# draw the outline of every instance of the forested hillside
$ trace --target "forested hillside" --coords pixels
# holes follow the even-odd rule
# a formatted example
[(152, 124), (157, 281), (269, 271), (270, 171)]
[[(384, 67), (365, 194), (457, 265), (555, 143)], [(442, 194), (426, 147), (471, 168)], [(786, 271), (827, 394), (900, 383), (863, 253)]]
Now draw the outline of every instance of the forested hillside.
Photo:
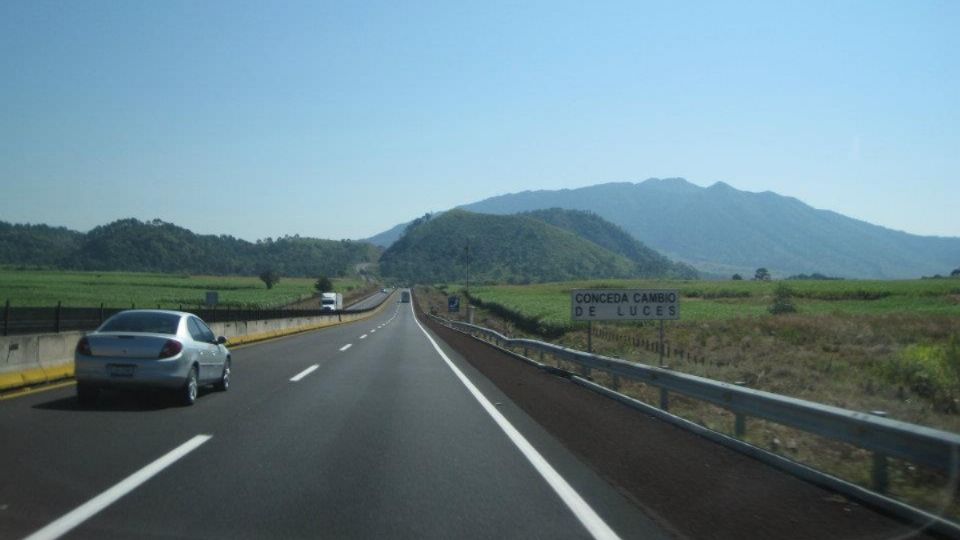
[(636, 265), (625, 257), (615, 254), (571, 233), (528, 216), (498, 216), (478, 214), (461, 210), (452, 210), (438, 217), (417, 219), (407, 228), (406, 233), (383, 254), (380, 261), (381, 271), (384, 275), (418, 283), (447, 282), (465, 282), (469, 278), (471, 282), (493, 282), (518, 283), (556, 281), (575, 279), (631, 277), (636, 275)]
[(158, 220), (144, 222), (134, 219), (123, 219), (94, 229), (87, 234), (41, 225), (12, 225), (0, 222), (0, 264), (39, 266), (62, 269), (118, 271), (176, 272), (196, 274), (233, 275), (254, 275), (269, 268), (289, 276), (344, 275), (350, 273), (358, 263), (376, 261), (379, 253), (375, 246), (363, 242), (325, 240), (295, 236), (262, 240), (253, 243), (225, 235), (198, 235), (184, 228)]
[(623, 256), (636, 263), (637, 277), (663, 277), (689, 279), (696, 279), (698, 275), (697, 271), (688, 265), (674, 262), (638, 241), (621, 228), (609, 222), (592, 212), (552, 208), (519, 214), (540, 220), (559, 228), (567, 230), (612, 252)]
[(67, 258), (77, 251), (84, 234), (61, 227), (51, 227), (47, 225), (15, 224), (0, 221), (0, 264), (11, 264), (35, 266), (55, 266), (59, 261)]

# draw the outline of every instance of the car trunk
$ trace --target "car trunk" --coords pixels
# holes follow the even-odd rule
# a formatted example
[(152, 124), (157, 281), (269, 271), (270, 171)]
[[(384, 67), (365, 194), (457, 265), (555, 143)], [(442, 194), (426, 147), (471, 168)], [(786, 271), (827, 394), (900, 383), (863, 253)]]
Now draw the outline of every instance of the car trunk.
[(172, 336), (148, 334), (118, 333), (116, 334), (92, 334), (87, 336), (93, 356), (126, 358), (131, 359), (157, 359), (164, 345)]

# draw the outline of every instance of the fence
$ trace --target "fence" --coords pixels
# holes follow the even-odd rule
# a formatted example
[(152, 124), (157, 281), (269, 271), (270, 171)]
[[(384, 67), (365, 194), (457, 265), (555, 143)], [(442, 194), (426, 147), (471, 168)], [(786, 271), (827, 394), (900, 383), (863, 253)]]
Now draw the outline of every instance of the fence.
[[(876, 497), (858, 487), (835, 478), (822, 482), (834, 489), (841, 488), (858, 497), (908, 519), (933, 525), (937, 529), (950, 535), (960, 535), (960, 524), (927, 513), (883, 496), (888, 486), (887, 461), (893, 457), (943, 472), (955, 483), (960, 475), (960, 435), (890, 419), (868, 413), (847, 410), (646, 365), (589, 353), (531, 339), (510, 338), (492, 330), (463, 322), (448, 320), (433, 316), (440, 323), (508, 349), (522, 349), (524, 358), (536, 351), (579, 366), (582, 375), (587, 376), (591, 370), (600, 370), (612, 376), (614, 391), (623, 377), (659, 388), (659, 407), (661, 411), (669, 412), (671, 392), (729, 409), (735, 416), (735, 435), (741, 451), (748, 445), (739, 441), (746, 434), (748, 418), (757, 418), (788, 426), (816, 435), (854, 445), (872, 453), (872, 485)], [(624, 401), (636, 401), (584, 379), (585, 384)], [(807, 479), (822, 480), (806, 474)]]
[[(126, 309), (136, 309), (135, 304), (128, 308), (107, 308), (102, 304), (98, 307), (64, 307), (59, 301), (56, 307), (13, 307), (7, 300), (3, 308), (0, 336), (93, 330), (109, 317)], [(308, 317), (324, 315), (338, 315), (342, 313), (363, 313), (379, 307), (379, 305), (364, 309), (348, 309), (333, 312), (316, 309), (290, 309), (274, 308), (270, 309), (225, 307), (199, 308), (193, 309), (189, 306), (179, 306), (179, 311), (189, 311), (209, 323), (251, 320), (264, 320), (297, 317)], [(140, 306), (146, 309), (150, 306)]]

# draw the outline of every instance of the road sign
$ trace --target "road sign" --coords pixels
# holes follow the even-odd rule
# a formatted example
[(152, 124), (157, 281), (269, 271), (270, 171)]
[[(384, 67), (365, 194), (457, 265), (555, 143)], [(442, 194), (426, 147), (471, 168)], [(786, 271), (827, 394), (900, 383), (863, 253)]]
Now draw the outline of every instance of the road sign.
[(626, 320), (675, 320), (680, 318), (679, 299), (678, 290), (672, 289), (579, 289), (571, 291), (571, 319), (577, 321)]
[(214, 291), (206, 291), (206, 306), (216, 306), (218, 303), (218, 292)]
[(460, 298), (457, 296), (450, 296), (448, 299), (448, 311), (452, 313), (458, 313), (460, 309)]

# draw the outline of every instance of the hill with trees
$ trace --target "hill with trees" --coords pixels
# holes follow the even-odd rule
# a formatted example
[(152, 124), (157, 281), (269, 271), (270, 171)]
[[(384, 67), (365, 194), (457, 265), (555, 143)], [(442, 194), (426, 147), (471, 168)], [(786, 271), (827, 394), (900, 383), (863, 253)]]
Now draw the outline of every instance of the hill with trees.
[(625, 278), (637, 276), (637, 265), (622, 255), (618, 255), (572, 233), (529, 216), (501, 216), (480, 214), (459, 210), (453, 210), (436, 217), (426, 216), (411, 223), (403, 236), (384, 253), (380, 260), (380, 269), (384, 275), (412, 282), (430, 283), (439, 282), (463, 282), (468, 279), (473, 282), (523, 283), (599, 278)]
[(59, 261), (67, 258), (76, 251), (82, 241), (84, 235), (79, 232), (70, 230), (63, 227), (52, 227), (42, 224), (35, 225), (27, 224), (11, 224), (0, 220), (0, 264), (11, 264), (33, 266), (55, 266)]
[(667, 277), (685, 279), (696, 279), (699, 273), (688, 265), (674, 262), (642, 243), (622, 229), (592, 212), (553, 208), (521, 213), (520, 215), (534, 218), (559, 228), (567, 230), (612, 252), (623, 256), (635, 263), (638, 277)]
[(144, 222), (134, 219), (124, 219), (95, 228), (86, 234), (42, 225), (11, 225), (0, 221), (0, 264), (31, 266), (76, 270), (127, 271), (227, 275), (254, 275), (270, 270), (289, 276), (345, 275), (351, 273), (357, 264), (376, 261), (380, 251), (374, 246), (365, 242), (327, 240), (294, 236), (250, 242), (225, 235), (198, 235), (184, 228), (158, 220)]

